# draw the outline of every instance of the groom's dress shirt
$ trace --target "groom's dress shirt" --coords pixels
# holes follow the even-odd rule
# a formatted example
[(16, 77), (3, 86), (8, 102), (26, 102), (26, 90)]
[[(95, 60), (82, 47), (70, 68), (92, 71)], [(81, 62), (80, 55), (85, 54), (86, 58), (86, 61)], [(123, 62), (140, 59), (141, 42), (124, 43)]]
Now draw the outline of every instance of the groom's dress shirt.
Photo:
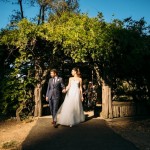
[(54, 96), (55, 95), (54, 90), (57, 79), (57, 77), (54, 77), (53, 80), (53, 88), (52, 95)]
[(57, 80), (57, 76), (53, 78), (53, 85), (55, 85)]

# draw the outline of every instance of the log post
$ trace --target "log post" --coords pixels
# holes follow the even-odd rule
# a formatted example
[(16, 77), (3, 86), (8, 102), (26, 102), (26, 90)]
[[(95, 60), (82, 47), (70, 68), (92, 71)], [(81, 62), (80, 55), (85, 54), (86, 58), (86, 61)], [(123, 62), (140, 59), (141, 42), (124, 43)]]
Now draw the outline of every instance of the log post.
[(104, 79), (100, 73), (100, 70), (97, 64), (95, 62), (94, 67), (96, 73), (98, 84), (102, 86), (102, 111), (100, 115), (101, 116), (106, 119), (109, 118), (113, 118), (113, 114), (112, 103), (111, 91), (111, 87), (107, 84), (106, 83)]
[(103, 94), (102, 99), (102, 117), (106, 119), (107, 118), (108, 118), (109, 111), (108, 113), (109, 110), (108, 107), (109, 109), (108, 104), (108, 86), (104, 85), (102, 87), (102, 96)]
[(103, 85), (102, 88), (102, 111), (101, 116), (106, 119), (108, 118), (112, 119), (110, 118), (113, 118), (112, 105), (111, 92), (111, 88), (107, 85)]
[(39, 117), (42, 116), (42, 95), (41, 97), (42, 93), (42, 89), (41, 84), (38, 83), (36, 87), (35, 86), (34, 95), (35, 107), (34, 111), (34, 115), (35, 117)]
[(111, 120), (113, 117), (112, 104), (112, 100), (111, 91), (111, 87), (108, 87), (108, 108), (109, 116), (108, 116)]

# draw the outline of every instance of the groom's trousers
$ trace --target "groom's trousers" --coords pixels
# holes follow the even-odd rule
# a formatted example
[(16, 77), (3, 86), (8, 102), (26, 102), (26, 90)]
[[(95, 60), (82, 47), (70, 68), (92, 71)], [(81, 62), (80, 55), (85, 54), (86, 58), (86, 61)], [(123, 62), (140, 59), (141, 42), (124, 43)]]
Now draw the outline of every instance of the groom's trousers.
[(53, 121), (57, 121), (56, 118), (57, 110), (58, 112), (59, 99), (56, 99), (52, 97), (49, 101), (50, 110), (53, 120)]

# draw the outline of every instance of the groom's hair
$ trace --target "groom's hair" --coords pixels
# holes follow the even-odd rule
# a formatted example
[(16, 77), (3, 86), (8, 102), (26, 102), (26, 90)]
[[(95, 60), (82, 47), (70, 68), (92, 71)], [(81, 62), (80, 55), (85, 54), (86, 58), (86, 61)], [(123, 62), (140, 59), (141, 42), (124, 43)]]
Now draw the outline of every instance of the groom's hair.
[(58, 71), (55, 69), (51, 69), (50, 73), (51, 72), (53, 72), (57, 74), (58, 76)]

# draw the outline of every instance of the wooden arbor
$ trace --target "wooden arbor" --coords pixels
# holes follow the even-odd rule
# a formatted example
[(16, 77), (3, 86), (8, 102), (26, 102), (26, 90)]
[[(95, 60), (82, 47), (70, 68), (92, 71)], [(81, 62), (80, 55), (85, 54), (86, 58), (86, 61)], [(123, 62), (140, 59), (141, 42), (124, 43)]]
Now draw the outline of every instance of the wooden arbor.
[[(112, 101), (111, 93), (111, 89), (110, 86), (109, 86), (104, 82), (100, 83), (102, 84), (98, 84), (101, 85), (102, 89), (102, 111), (100, 115), (104, 118), (106, 119), (109, 118), (113, 118)], [(64, 81), (68, 82), (68, 78), (69, 78), (71, 70), (74, 66), (79, 66), (79, 69), (80, 67), (82, 74), (83, 72), (83, 78), (85, 78), (89, 80), (92, 80), (93, 76), (92, 75), (92, 70), (86, 63), (82, 64), (66, 63), (63, 67), (62, 71), (61, 72), (61, 76), (66, 80)], [(36, 110), (35, 111), (35, 116), (41, 116), (42, 109), (38, 109), (40, 107), (35, 107), (39, 110)], [(96, 74), (97, 81), (99, 80), (97, 75)], [(35, 97), (37, 97), (37, 93), (35, 93)], [(36, 111), (39, 113), (37, 115)], [(42, 90), (39, 91), (41, 92), (44, 90), (40, 91)], [(44, 92), (43, 94), (45, 94)]]

